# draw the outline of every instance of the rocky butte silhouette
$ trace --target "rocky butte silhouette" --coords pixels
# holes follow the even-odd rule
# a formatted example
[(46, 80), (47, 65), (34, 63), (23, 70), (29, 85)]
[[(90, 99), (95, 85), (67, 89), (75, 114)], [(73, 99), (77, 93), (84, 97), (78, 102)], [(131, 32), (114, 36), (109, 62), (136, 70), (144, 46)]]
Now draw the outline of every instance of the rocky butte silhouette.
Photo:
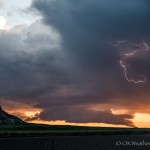
[(19, 118), (13, 115), (11, 115), (4, 111), (0, 105), (0, 125), (23, 125), (28, 124)]

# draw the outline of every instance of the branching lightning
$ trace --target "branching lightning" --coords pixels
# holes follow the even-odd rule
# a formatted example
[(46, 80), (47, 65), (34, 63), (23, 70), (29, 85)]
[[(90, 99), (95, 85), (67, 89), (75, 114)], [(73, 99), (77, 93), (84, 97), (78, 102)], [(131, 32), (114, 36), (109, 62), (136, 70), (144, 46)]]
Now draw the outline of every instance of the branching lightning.
[(148, 51), (150, 48), (147, 43), (143, 41), (143, 45), (145, 46), (145, 50)]
[(138, 50), (134, 50), (133, 52), (125, 54), (124, 55), (128, 57), (130, 56), (134, 56), (137, 51)]
[(150, 48), (148, 44), (144, 41), (139, 44), (137, 44), (130, 42), (126, 40), (122, 41), (116, 40), (118, 41), (114, 41), (114, 42), (110, 44), (113, 45), (115, 47), (117, 47), (121, 45), (121, 44), (125, 44), (125, 42), (128, 44), (133, 46), (137, 48), (131, 49), (127, 49), (131, 52), (123, 54), (123, 56), (121, 60), (119, 62), (120, 64), (123, 69), (125, 78), (128, 82), (131, 82), (135, 84), (139, 84), (146, 83), (147, 81), (146, 76), (144, 75), (139, 75), (141, 79), (138, 80), (132, 79), (129, 78), (128, 75), (127, 71), (128, 65), (125, 65), (124, 60), (128, 60), (126, 59), (130, 57), (135, 57), (137, 52), (141, 51), (140, 50), (144, 51), (142, 50), (146, 51), (150, 50)]
[(129, 79), (127, 75), (127, 66), (122, 63), (124, 62), (120, 61), (120, 65), (121, 65), (124, 71), (124, 75), (126, 79), (128, 82), (132, 82), (136, 84), (143, 83), (145, 83), (147, 80), (145, 76), (146, 75), (139, 75), (144, 78), (143, 79), (136, 81), (133, 79)]

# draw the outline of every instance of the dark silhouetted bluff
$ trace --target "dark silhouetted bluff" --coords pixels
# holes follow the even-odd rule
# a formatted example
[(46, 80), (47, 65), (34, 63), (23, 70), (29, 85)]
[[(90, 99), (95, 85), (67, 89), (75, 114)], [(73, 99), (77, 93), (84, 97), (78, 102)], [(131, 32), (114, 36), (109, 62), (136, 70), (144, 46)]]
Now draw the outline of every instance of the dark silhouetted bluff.
[(13, 115), (8, 114), (7, 112), (3, 111), (1, 105), (0, 107), (0, 125), (20, 125), (27, 124), (27, 123), (23, 121), (19, 118)]

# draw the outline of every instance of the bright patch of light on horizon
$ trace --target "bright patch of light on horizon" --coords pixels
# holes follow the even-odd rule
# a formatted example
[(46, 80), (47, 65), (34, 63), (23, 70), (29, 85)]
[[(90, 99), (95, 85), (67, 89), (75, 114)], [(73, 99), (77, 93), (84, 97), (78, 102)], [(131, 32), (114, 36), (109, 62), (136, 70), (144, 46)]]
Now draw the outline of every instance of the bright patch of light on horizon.
[(26, 117), (32, 117), (36, 115), (36, 114), (40, 114), (40, 111), (29, 111), (25, 112)]
[(134, 122), (135, 126), (145, 128), (149, 128), (150, 124), (150, 114), (148, 113), (135, 113), (134, 115), (135, 117), (131, 120)]

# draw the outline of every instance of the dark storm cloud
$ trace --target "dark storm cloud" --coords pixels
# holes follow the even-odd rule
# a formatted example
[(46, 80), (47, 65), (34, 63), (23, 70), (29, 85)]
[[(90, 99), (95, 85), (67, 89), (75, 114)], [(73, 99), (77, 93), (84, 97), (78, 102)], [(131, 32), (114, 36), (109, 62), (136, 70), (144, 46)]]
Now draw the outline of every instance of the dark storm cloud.
[[(109, 41), (118, 40), (127, 40), (139, 43), (144, 40), (149, 40), (150, 36), (150, 8), (149, 1), (145, 0), (122, 1), (118, 0), (110, 1), (112, 0), (98, 0), (88, 1), (82, 0), (78, 1), (68, 0), (61, 1), (57, 0), (33, 0), (32, 6), (41, 12), (45, 23), (53, 27), (61, 34), (63, 41), (63, 50), (67, 55), (74, 66), (74, 73), (78, 80), (75, 80), (77, 85), (79, 79), (80, 85), (80, 89), (85, 89), (86, 93), (76, 98), (76, 103), (88, 102), (99, 103), (103, 103), (129, 106), (128, 101), (131, 101), (133, 107), (135, 103), (141, 103), (143, 100), (146, 101), (149, 94), (149, 74), (150, 67), (149, 52), (145, 52), (140, 50), (134, 58), (125, 59), (125, 63), (130, 65), (128, 70), (132, 74), (131, 78), (136, 77), (141, 74), (145, 74), (148, 81), (146, 84), (142, 85), (131, 84), (127, 82), (124, 76), (123, 68), (119, 65), (119, 61), (123, 59), (124, 61), (124, 54), (132, 51), (136, 47), (130, 46), (123, 51), (119, 51), (109, 43)], [(74, 105), (75, 100), (72, 99), (75, 97), (66, 97), (66, 100), (70, 98), (70, 100)]]
[(109, 69), (114, 67), (119, 60), (121, 56), (115, 50), (115, 48), (106, 43), (111, 40), (121, 39), (136, 40), (146, 39), (150, 37), (150, 32), (149, 28), (150, 24), (150, 7), (149, 2), (145, 0), (141, 1), (140, 0), (126, 1), (114, 0), (113, 2), (109, 0), (103, 1), (104, 0), (85, 1), (83, 0), (79, 1), (67, 0), (63, 1), (55, 0), (47, 1), (49, 0), (34, 0), (32, 6), (40, 11), (42, 14), (46, 23), (55, 28), (60, 32), (63, 38), (65, 52), (66, 52), (70, 59), (70, 61), (74, 61), (77, 66), (81, 67), (80, 74), (83, 75), (87, 70), (89, 77), (93, 73), (94, 75), (103, 76), (102, 73)]
[[(46, 90), (52, 90), (58, 83), (65, 82), (65, 75), (64, 70), (62, 70), (58, 64), (62, 61), (57, 54), (58, 52), (57, 42), (58, 38), (55, 33), (51, 33), (52, 36), (49, 35), (50, 31), (46, 30), (46, 25), (41, 32), (37, 29), (43, 26), (41, 25), (40, 21), (33, 24), (29, 27), (19, 26), (14, 28), (9, 32), (1, 31), (0, 34), (0, 83), (1, 81), (0, 89), (0, 93), (1, 97), (10, 97), (15, 99), (34, 98), (38, 97), (42, 93), (46, 92)], [(64, 76), (60, 77), (59, 78), (60, 74), (64, 74)], [(34, 34), (34, 32), (36, 28), (37, 30)]]
[[(124, 76), (122, 67), (119, 64), (119, 60), (123, 58), (123, 54), (110, 44), (108, 44), (111, 40), (122, 39), (135, 40), (148, 39), (150, 35), (150, 8), (149, 1), (143, 0), (128, 0), (124, 1), (118, 0), (110, 1), (112, 0), (75, 0), (34, 0), (32, 6), (42, 13), (44, 23), (50, 27), (48, 27), (40, 22), (33, 23), (30, 27), (22, 26), (16, 26), (12, 32), (0, 32), (0, 39), (0, 96), (13, 101), (21, 101), (25, 103), (33, 102), (34, 106), (43, 110), (39, 116), (36, 115), (35, 118), (28, 118), (28, 120), (39, 118), (45, 120), (65, 120), (68, 122), (77, 122), (81, 123), (92, 122), (128, 125), (133, 126), (133, 122), (129, 121), (133, 116), (128, 114), (122, 115), (116, 115), (109, 111), (101, 111), (105, 109), (112, 109), (114, 105), (119, 106), (121, 110), (126, 104), (126, 109), (131, 105), (133, 106), (137, 103), (143, 103), (143, 98), (149, 95), (148, 88), (149, 82), (141, 86), (128, 83)], [(150, 64), (147, 58), (147, 63), (140, 55), (140, 59), (145, 67), (145, 69), (135, 68), (136, 73), (142, 72), (147, 74), (148, 67), (144, 64)], [(105, 104), (110, 108), (101, 108), (97, 111), (91, 110), (92, 105), (102, 105)], [(136, 59), (126, 60), (134, 66), (140, 62), (137, 56)], [(85, 118), (86, 115), (90, 117)], [(146, 98), (144, 101), (148, 101)]]
[[(91, 32), (90, 37), (93, 35), (94, 38), (98, 37), (105, 38), (112, 38), (116, 37), (117, 38), (121, 37), (122, 38), (127, 37), (131, 38), (132, 37), (141, 38), (142, 34), (145, 37), (150, 35), (149, 27), (150, 23), (149, 14), (150, 16), (150, 6), (148, 1), (144, 0), (132, 0), (134, 1), (126, 0), (127, 1), (114, 0), (113, 2), (110, 0), (92, 0), (94, 1), (86, 0), (88, 1), (83, 0), (79, 1), (67, 0), (62, 1), (56, 0), (33, 0), (33, 7), (37, 8), (42, 13), (44, 17), (46, 22), (53, 25), (65, 35), (69, 35), (74, 34), (74, 39), (77, 35), (80, 39), (80, 35), (86, 38)], [(85, 32), (84, 36), (81, 34)]]
[[(149, 2), (145, 0), (141, 1), (141, 0), (126, 1), (114, 0), (113, 2), (110, 0), (103, 0), (85, 1), (83, 0), (79, 1), (67, 0), (63, 1), (55, 0), (47, 1), (49, 0), (34, 0), (32, 6), (33, 7), (40, 11), (43, 16), (45, 23), (53, 27), (60, 32), (63, 39), (63, 48), (64, 52), (69, 56), (68, 60), (75, 65), (74, 69), (76, 77), (81, 78), (80, 83), (81, 85), (92, 86), (97, 89), (102, 93), (105, 91), (109, 91), (107, 95), (111, 95), (118, 96), (109, 90), (108, 90), (108, 86), (110, 86), (123, 96), (134, 95), (135, 91), (125, 80), (122, 68), (120, 67), (118, 62), (123, 56), (113, 46), (108, 44), (108, 41), (119, 39), (125, 39), (137, 41), (138, 40), (144, 40), (150, 37), (150, 32), (149, 28), (150, 24), (150, 7)], [(144, 73), (149, 69), (141, 70), (138, 67), (135, 71)], [(143, 65), (146, 66), (149, 62), (145, 62), (145, 56), (142, 60)], [(132, 66), (137, 63), (134, 60)], [(132, 49), (131, 45), (128, 49)]]
[(34, 117), (28, 118), (26, 119), (29, 120), (35, 120), (38, 118), (45, 120), (49, 120), (53, 121), (60, 120), (58, 121), (63, 120), (61, 121), (65, 120), (66, 122), (75, 123), (104, 123), (120, 125), (134, 126), (134, 124), (128, 119), (132, 119), (134, 117), (131, 115), (126, 114), (118, 115), (114, 115), (111, 110), (98, 111), (90, 110), (86, 109), (88, 108), (76, 107), (54, 107), (50, 109), (47, 109), (40, 114), (38, 115), (37, 113)]

